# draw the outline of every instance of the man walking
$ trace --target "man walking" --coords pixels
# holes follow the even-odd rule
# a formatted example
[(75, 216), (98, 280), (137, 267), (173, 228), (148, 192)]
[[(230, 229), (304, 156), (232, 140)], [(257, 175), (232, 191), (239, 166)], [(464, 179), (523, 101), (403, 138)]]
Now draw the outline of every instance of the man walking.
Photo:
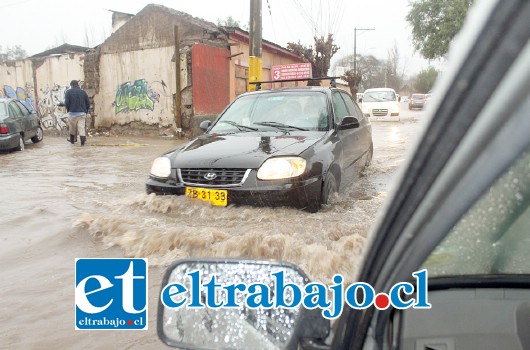
[(80, 88), (77, 80), (72, 80), (70, 83), (71, 88), (65, 92), (65, 102), (64, 104), (68, 113), (69, 130), (70, 136), (69, 142), (73, 145), (76, 140), (76, 136), (75, 129), (80, 134), (81, 146), (84, 146), (86, 139), (86, 115), (88, 112), (90, 105), (88, 96), (86, 92)]

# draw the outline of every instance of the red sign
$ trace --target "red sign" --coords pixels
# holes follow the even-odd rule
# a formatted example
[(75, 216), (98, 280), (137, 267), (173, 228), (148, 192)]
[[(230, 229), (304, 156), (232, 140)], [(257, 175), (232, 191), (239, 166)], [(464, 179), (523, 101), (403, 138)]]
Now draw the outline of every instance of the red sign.
[(312, 74), (311, 63), (299, 63), (297, 64), (293, 64), (272, 66), (271, 73), (271, 80), (281, 80), (300, 79), (304, 79), (311, 78)]

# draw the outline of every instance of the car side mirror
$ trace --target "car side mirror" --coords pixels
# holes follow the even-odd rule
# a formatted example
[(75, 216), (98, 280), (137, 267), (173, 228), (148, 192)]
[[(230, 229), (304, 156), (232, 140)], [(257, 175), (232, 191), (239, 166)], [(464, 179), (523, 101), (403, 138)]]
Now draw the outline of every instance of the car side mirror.
[[(309, 280), (306, 274), (296, 266), (285, 262), (226, 259), (206, 259), (202, 260), (181, 260), (174, 263), (166, 270), (159, 296), (157, 319), (157, 332), (159, 337), (166, 345), (186, 349), (233, 349), (252, 348), (297, 349), (300, 342), (307, 339), (322, 340), (329, 335), (330, 321), (324, 318), (320, 309), (308, 309), (295, 303), (301, 296), (294, 289), (302, 290)], [(283, 306), (276, 306), (280, 299)]]
[(357, 118), (352, 116), (348, 116), (344, 117), (338, 127), (338, 130), (343, 130), (357, 128), (361, 125), (360, 124)]
[(205, 120), (200, 123), (199, 128), (204, 132), (206, 132), (208, 130), (212, 123), (210, 120)]
[(362, 103), (363, 99), (361, 98), (359, 98), (359, 103)]

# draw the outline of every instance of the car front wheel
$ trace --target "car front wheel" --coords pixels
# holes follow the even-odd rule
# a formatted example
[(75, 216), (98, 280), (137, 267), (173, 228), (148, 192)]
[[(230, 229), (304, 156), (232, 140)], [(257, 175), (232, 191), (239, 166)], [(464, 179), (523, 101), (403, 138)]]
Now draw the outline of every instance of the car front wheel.
[(320, 194), (315, 196), (314, 200), (309, 200), (307, 204), (304, 206), (304, 210), (311, 213), (317, 213), (321, 208), (322, 204), (329, 204), (330, 199), (333, 194), (338, 191), (337, 183), (334, 175), (329, 171), (322, 183)]
[(321, 200), (322, 204), (329, 204), (331, 196), (338, 191), (337, 184), (335, 177), (331, 172), (328, 172), (324, 181), (322, 188)]
[(43, 131), (41, 127), (38, 127), (36, 135), (31, 138), (31, 141), (34, 143), (41, 142), (43, 139)]

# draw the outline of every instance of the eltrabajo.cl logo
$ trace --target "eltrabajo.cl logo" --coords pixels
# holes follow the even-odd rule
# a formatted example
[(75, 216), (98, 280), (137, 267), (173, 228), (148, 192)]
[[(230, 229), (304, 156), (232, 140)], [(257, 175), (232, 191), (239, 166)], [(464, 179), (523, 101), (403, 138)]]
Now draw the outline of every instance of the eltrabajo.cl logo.
[(147, 259), (76, 259), (75, 264), (75, 330), (147, 330), (148, 310), (148, 298)]

